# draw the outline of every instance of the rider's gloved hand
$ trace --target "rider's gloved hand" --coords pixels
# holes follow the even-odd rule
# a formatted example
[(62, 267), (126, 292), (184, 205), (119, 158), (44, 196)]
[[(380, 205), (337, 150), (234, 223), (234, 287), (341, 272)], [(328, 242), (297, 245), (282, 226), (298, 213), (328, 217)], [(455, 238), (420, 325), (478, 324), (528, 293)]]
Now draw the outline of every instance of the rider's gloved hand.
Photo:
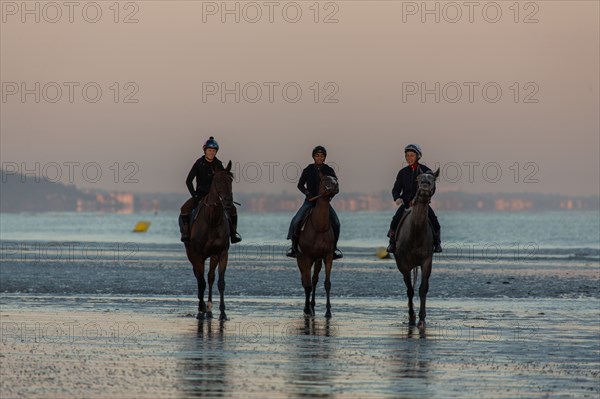
[(402, 200), (403, 199), (399, 198), (398, 199), (397, 198), (395, 202), (396, 204), (396, 205), (400, 206), (402, 204)]

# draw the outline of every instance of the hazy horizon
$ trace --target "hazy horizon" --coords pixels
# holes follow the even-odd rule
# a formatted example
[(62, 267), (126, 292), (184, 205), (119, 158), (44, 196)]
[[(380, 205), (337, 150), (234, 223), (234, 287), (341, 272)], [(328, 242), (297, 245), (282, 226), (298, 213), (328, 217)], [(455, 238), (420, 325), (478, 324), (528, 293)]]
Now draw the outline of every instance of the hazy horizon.
[(298, 172), (312, 161), (310, 155), (315, 144), (328, 148), (327, 162), (335, 164), (342, 192), (389, 192), (404, 160), (402, 148), (409, 143), (419, 143), (424, 151), (423, 163), (443, 169), (438, 189), (472, 193), (525, 192), (587, 196), (600, 194), (600, 3), (585, 1), (479, 2), (470, 10), (460, 2), (426, 2), (438, 16), (420, 9), (422, 2), (365, 1), (297, 2), (274, 2), (272, 10), (261, 2), (226, 2), (238, 15), (223, 13), (221, 2), (159, 1), (102, 2), (85, 9), (84, 1), (70, 11), (62, 2), (28, 2), (34, 14), (22, 11), (22, 3), (1, 1), (2, 17), (0, 28), (0, 78), (3, 87), (0, 103), (0, 166), (86, 188), (142, 192), (186, 193), (185, 178), (194, 161), (201, 156), (202, 142), (213, 135), (222, 146), (217, 156), (225, 163), (231, 159), (241, 180), (233, 186), (237, 193), (295, 193)]

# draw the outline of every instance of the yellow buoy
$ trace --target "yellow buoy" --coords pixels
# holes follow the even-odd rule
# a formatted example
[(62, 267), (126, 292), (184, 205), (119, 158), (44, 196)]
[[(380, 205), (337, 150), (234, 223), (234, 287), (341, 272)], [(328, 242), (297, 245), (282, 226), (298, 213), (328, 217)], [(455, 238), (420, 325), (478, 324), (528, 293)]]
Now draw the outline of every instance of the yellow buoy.
[(389, 258), (390, 256), (388, 252), (386, 247), (377, 247), (375, 252), (376, 256), (380, 258), (381, 259)]
[(147, 221), (138, 221), (133, 230), (133, 232), (146, 232), (150, 226), (151, 222)]

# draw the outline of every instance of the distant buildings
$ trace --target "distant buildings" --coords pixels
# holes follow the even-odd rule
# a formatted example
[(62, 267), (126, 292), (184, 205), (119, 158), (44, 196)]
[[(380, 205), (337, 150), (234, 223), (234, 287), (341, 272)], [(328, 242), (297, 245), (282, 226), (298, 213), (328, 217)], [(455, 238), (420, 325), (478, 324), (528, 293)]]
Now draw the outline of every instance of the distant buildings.
[[(3, 174), (0, 189), (0, 212), (33, 212), (58, 211), (131, 213), (136, 212), (177, 211), (187, 198), (187, 194), (115, 192), (77, 189), (75, 186), (45, 181), (37, 181), (15, 174)], [(562, 195), (518, 193), (477, 194), (438, 190), (430, 203), (436, 211), (486, 211), (509, 212), (555, 210), (600, 210), (600, 197), (575, 197)], [(260, 213), (273, 212), (295, 212), (300, 206), (304, 199), (300, 193), (284, 193), (278, 194), (256, 193), (252, 194), (234, 193), (234, 199), (242, 204), (239, 211)], [(336, 210), (349, 212), (366, 211), (391, 211), (396, 209), (389, 192), (384, 191), (376, 193), (341, 193), (335, 196), (332, 203)]]

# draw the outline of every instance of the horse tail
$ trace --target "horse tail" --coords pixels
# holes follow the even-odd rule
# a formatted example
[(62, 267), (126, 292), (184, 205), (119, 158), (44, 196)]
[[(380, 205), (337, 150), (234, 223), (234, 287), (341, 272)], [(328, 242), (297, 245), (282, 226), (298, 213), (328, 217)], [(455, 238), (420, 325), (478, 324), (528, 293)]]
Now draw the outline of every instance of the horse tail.
[(412, 269), (412, 275), (413, 279), (412, 284), (413, 288), (417, 286), (416, 285), (418, 280), (418, 273), (419, 267), (417, 266)]

